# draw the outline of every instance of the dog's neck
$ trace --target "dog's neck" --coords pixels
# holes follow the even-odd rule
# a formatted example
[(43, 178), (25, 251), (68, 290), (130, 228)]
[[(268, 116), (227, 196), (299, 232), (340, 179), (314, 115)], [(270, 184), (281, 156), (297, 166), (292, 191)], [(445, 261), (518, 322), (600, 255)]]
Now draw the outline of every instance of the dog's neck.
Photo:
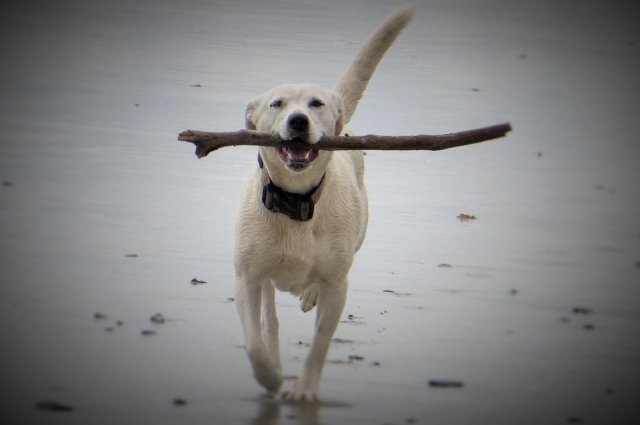
[(319, 155), (306, 170), (298, 171), (293, 171), (287, 168), (285, 164), (279, 158), (274, 148), (261, 147), (259, 153), (263, 161), (264, 167), (273, 183), (284, 190), (291, 193), (302, 194), (306, 193), (319, 184), (323, 177), (333, 153), (330, 151), (321, 151)]
[(324, 180), (324, 172), (318, 183), (302, 193), (292, 192), (286, 190), (273, 181), (268, 171), (260, 154), (259, 153), (257, 158), (259, 167), (262, 171), (262, 189), (261, 200), (264, 206), (272, 212), (283, 214), (295, 221), (308, 221), (312, 219), (314, 212), (315, 203), (319, 200)]

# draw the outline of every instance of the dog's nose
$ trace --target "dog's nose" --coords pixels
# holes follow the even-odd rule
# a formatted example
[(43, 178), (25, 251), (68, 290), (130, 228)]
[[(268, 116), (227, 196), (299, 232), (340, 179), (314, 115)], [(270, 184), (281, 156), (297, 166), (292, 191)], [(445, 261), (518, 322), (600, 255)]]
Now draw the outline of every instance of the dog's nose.
[(287, 124), (288, 128), (297, 136), (306, 135), (308, 131), (309, 127), (309, 122), (308, 118), (305, 114), (301, 113), (295, 113), (288, 117)]

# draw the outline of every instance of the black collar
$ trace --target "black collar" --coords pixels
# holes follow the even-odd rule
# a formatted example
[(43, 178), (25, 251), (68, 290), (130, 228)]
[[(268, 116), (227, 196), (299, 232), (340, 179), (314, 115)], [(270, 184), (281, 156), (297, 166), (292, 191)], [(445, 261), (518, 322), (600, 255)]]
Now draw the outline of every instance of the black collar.
[(319, 190), (323, 183), (324, 179), (324, 174), (319, 184), (303, 195), (286, 191), (274, 184), (271, 180), (265, 168), (260, 154), (258, 154), (258, 163), (263, 172), (263, 187), (261, 199), (266, 208), (272, 212), (283, 214), (296, 221), (308, 221), (313, 217), (314, 207), (320, 196), (321, 190)]

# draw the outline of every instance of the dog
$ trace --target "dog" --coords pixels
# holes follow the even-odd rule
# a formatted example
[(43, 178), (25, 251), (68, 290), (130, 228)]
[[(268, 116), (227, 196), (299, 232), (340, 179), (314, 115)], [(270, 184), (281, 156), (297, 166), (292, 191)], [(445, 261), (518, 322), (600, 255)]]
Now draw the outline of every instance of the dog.
[(315, 333), (303, 370), (292, 391), (283, 394), (284, 399), (292, 401), (317, 401), (321, 375), (329, 347), (345, 305), (348, 285), (348, 274), (355, 255), (364, 241), (368, 219), (367, 195), (364, 182), (364, 157), (361, 151), (324, 151), (317, 148), (323, 136), (345, 134), (347, 125), (377, 65), (387, 50), (412, 17), (413, 9), (406, 6), (392, 14), (364, 44), (351, 64), (342, 75), (334, 91), (311, 84), (288, 84), (277, 86), (251, 101), (246, 108), (246, 129), (275, 134), (287, 141), (296, 141), (295, 147), (259, 147), (258, 163), (248, 174), (241, 193), (236, 223), (234, 256), (235, 278), (235, 301), (245, 337), (245, 346), (256, 380), (271, 394), (277, 394), (283, 382), (274, 289), (288, 292), (299, 297), (302, 311), (307, 312), (316, 307)]

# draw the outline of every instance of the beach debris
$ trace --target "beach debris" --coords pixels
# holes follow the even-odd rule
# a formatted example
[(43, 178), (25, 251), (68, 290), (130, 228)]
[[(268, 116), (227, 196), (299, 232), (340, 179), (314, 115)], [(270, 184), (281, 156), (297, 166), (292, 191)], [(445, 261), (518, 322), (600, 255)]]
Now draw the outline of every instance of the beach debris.
[(93, 314), (93, 318), (96, 320), (104, 320), (108, 318), (109, 317), (105, 314), (100, 312), (96, 312)]
[(386, 289), (381, 291), (384, 293), (389, 293), (393, 294), (397, 296), (408, 296), (413, 295), (410, 293), (398, 292), (394, 290), (393, 290)]
[(441, 263), (437, 265), (437, 267), (442, 268), (450, 268), (454, 267), (450, 264), (446, 263)]
[(174, 406), (180, 407), (185, 406), (189, 403), (184, 399), (182, 398), (174, 398), (172, 402)]
[(137, 258), (139, 257), (138, 254), (132, 253), (128, 253), (130, 254), (125, 254), (125, 257), (128, 258)]
[(348, 358), (351, 361), (359, 361), (364, 360), (364, 357), (360, 355), (354, 354), (353, 355), (349, 355)]
[(465, 213), (461, 213), (455, 218), (457, 218), (462, 222), (463, 222), (471, 220), (476, 220), (477, 218), (476, 216), (469, 214)]
[(144, 336), (152, 336), (157, 334), (158, 333), (154, 330), (142, 330), (141, 333)]
[(594, 311), (592, 308), (588, 307), (581, 306), (577, 306), (572, 309), (572, 313), (574, 314), (581, 315), (589, 315), (593, 313)]
[(207, 282), (199, 279), (195, 277), (191, 279), (190, 283), (193, 285), (197, 285), (206, 284)]
[(428, 386), (434, 388), (461, 388), (465, 385), (463, 382), (458, 380), (444, 379), (432, 379), (428, 381)]
[(152, 323), (161, 324), (165, 323), (165, 318), (161, 313), (157, 313), (150, 317), (150, 320)]
[(202, 85), (200, 84), (193, 84), (189, 86), (191, 87), (198, 88), (202, 87)]
[(353, 344), (354, 342), (353, 340), (338, 338), (333, 338), (332, 341), (333, 343), (340, 344)]
[(40, 410), (44, 410), (52, 412), (68, 413), (74, 411), (74, 407), (67, 404), (56, 401), (47, 400), (45, 401), (40, 401), (35, 404), (35, 407)]

